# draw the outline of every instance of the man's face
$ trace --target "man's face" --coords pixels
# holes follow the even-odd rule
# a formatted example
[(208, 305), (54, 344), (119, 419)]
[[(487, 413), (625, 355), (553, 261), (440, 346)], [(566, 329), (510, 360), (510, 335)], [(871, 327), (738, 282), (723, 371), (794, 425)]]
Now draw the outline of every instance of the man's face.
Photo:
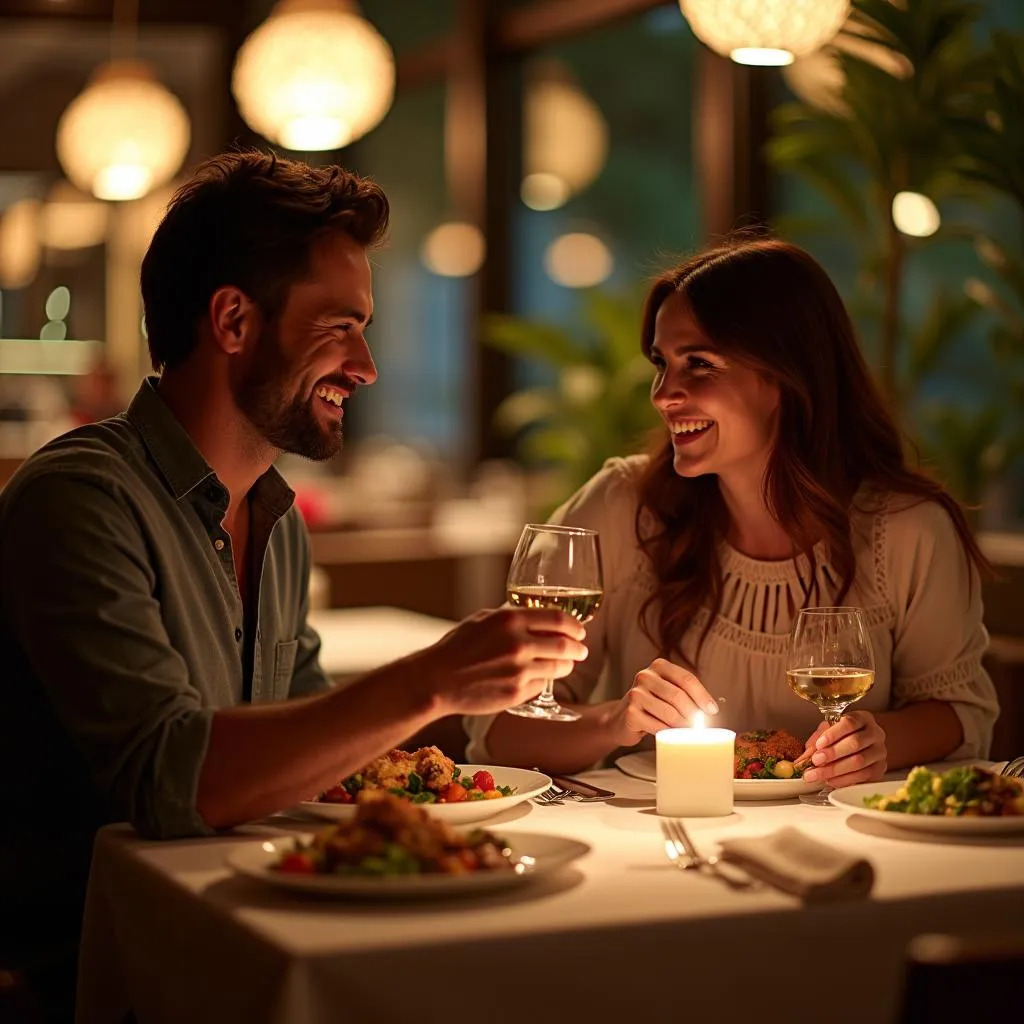
[(284, 307), (275, 323), (265, 326), (250, 356), (233, 385), (236, 404), (269, 443), (280, 450), (320, 461), (335, 455), (342, 446), (343, 401), (360, 385), (373, 383), (378, 375), (363, 332), (372, 320), (373, 305), (371, 272), (365, 249), (347, 235), (335, 232), (318, 242), (312, 251), (308, 276), (291, 287)]

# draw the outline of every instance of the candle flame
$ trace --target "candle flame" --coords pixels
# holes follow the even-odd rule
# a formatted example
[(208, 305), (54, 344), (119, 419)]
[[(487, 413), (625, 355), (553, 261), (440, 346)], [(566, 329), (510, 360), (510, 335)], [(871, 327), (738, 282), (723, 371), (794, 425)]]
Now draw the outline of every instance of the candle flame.
[(705, 728), (705, 717), (703, 712), (699, 711), (694, 715), (691, 723), (691, 727), (696, 730), (700, 730)]

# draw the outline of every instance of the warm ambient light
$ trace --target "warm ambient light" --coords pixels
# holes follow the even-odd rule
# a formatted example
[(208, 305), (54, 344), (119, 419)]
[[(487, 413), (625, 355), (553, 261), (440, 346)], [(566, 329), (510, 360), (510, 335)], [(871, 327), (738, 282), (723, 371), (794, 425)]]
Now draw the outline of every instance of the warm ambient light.
[(62, 250), (76, 250), (89, 248), (101, 244), (106, 236), (108, 221), (108, 208), (106, 204), (93, 198), (64, 180), (60, 180), (51, 188), (41, 212), (40, 229), (41, 243), (48, 248)]
[(381, 121), (391, 107), (395, 84), (395, 63), (391, 48), (370, 23), (360, 17), (346, 0), (279, 0), (269, 16), (244, 42), (235, 61), (231, 87), (243, 118), (256, 132), (292, 151), (318, 151), (338, 149), (366, 134)]
[(614, 265), (611, 252), (602, 240), (591, 234), (579, 232), (565, 234), (555, 239), (548, 248), (544, 258), (545, 268), (550, 278), (560, 285), (570, 288), (588, 288), (601, 283), (611, 275)]
[(558, 174), (546, 172), (534, 172), (525, 176), (521, 186), (521, 197), (525, 205), (537, 211), (546, 211), (556, 209), (565, 204), (570, 197), (570, 190), (568, 185)]
[(784, 65), (821, 47), (839, 31), (850, 10), (849, 0), (679, 0), (680, 7), (696, 36), (718, 53), (741, 63), (768, 65)]
[(72, 101), (62, 115), (57, 128), (57, 154), (69, 179), (79, 188), (105, 200), (135, 200), (171, 178), (182, 165), (190, 144), (190, 126), (187, 114), (178, 99), (158, 82), (147, 64), (137, 61), (116, 61), (100, 67), (85, 90)]
[(929, 197), (917, 192), (904, 191), (897, 194), (892, 201), (892, 221), (901, 233), (916, 237), (927, 237), (934, 234), (939, 229), (941, 221), (940, 213), (934, 202)]
[(468, 277), (476, 273), (484, 261), (485, 253), (485, 241), (482, 232), (474, 225), (462, 222), (448, 222), (438, 226), (429, 233), (422, 246), (421, 257), (428, 269), (441, 276), (452, 277)]
[(0, 287), (8, 289), (20, 289), (32, 282), (37, 274), (40, 262), (39, 220), (41, 205), (37, 199), (22, 199), (8, 208), (0, 218)]
[(550, 60), (536, 62), (527, 69), (524, 93), (523, 129), (524, 137), (524, 176), (521, 188), (521, 196), (525, 204), (535, 210), (551, 210), (562, 206), (572, 196), (581, 192), (593, 182), (605, 164), (608, 148), (608, 129), (604, 116), (594, 102), (580, 88), (561, 64)]
[(732, 60), (737, 63), (754, 66), (785, 66), (794, 63), (794, 56), (791, 51), (784, 49), (761, 47), (739, 47), (732, 50), (729, 55)]

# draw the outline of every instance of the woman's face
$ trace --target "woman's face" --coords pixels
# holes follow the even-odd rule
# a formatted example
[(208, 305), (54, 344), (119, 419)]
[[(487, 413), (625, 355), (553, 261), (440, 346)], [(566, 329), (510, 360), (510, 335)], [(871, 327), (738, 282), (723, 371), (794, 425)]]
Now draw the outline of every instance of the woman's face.
[(774, 440), (780, 388), (755, 370), (724, 357), (699, 327), (682, 295), (674, 291), (662, 304), (657, 314), (650, 357), (657, 370), (652, 387), (652, 401), (672, 434), (675, 473), (688, 478), (714, 473), (729, 484), (760, 486)]

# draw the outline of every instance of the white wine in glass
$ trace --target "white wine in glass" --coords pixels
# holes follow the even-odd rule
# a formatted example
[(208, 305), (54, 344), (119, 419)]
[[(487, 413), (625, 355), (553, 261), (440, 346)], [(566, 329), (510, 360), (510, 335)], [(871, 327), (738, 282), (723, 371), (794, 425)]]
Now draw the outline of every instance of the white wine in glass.
[[(813, 704), (820, 710), (829, 725), (838, 723), (849, 705), (862, 698), (873, 686), (875, 677), (873, 651), (861, 608), (853, 607), (832, 607), (800, 610), (790, 636), (787, 669), (787, 682), (794, 693)], [(830, 788), (826, 783), (817, 793), (800, 795), (801, 802), (817, 806), (830, 806), (828, 795)]]
[[(524, 528), (509, 571), (507, 589), (509, 603), (519, 608), (557, 609), (569, 614), (582, 624), (590, 620), (599, 609), (603, 595), (600, 552), (597, 532), (581, 528), (530, 524)], [(578, 719), (580, 714), (557, 703), (553, 691), (554, 680), (548, 679), (541, 694), (529, 702), (507, 709), (509, 713), (532, 719), (566, 722)]]

